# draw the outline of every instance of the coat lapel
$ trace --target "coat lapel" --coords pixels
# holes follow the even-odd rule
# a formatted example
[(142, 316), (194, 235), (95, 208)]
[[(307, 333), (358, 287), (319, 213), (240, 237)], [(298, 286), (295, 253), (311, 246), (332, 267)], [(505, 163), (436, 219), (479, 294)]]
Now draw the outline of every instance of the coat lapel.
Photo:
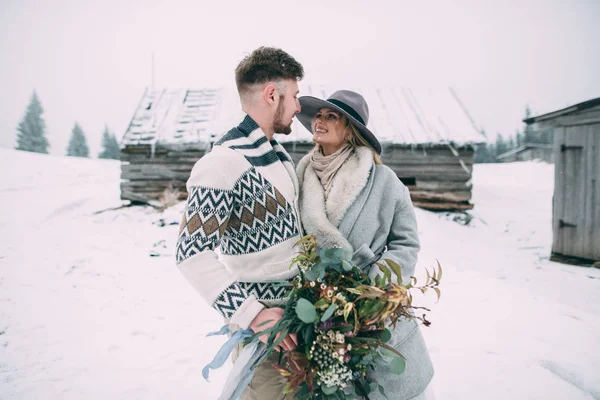
[(328, 218), (334, 226), (338, 227), (349, 208), (354, 202), (362, 190), (367, 184), (373, 162), (373, 156), (370, 149), (363, 147), (357, 147), (354, 153), (342, 166), (334, 179), (334, 182), (326, 203), (326, 209)]

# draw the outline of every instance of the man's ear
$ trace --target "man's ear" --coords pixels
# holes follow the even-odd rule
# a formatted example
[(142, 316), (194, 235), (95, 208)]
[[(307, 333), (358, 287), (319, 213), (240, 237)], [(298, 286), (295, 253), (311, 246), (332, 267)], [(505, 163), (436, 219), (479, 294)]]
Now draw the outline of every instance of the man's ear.
[(269, 84), (264, 88), (263, 93), (263, 99), (270, 105), (276, 104), (276, 100), (278, 96), (277, 88), (273, 84)]

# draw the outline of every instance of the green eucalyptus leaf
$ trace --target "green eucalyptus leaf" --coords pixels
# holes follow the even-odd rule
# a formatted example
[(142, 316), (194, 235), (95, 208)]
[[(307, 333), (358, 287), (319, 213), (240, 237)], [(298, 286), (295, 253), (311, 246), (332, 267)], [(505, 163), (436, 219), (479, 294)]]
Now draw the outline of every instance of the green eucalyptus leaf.
[(342, 267), (344, 271), (348, 272), (352, 270), (353, 266), (351, 263), (346, 260), (342, 260)]
[(380, 336), (380, 340), (384, 343), (388, 342), (391, 339), (392, 335), (389, 329), (385, 328), (387, 329), (384, 329)]
[(397, 357), (391, 360), (391, 371), (396, 374), (402, 374), (405, 370), (406, 366), (406, 362), (403, 358), (399, 357)]
[(300, 298), (297, 303), (296, 308), (296, 313), (300, 320), (306, 323), (314, 323), (317, 316), (316, 310), (313, 304), (309, 301), (303, 298)]
[(382, 394), (382, 396), (386, 398), (387, 399), (388, 399), (387, 395), (385, 393), (384, 387), (380, 385), (378, 385), (380, 393)]
[(317, 278), (319, 273), (313, 266), (313, 269), (306, 271), (305, 276), (306, 279), (310, 281), (315, 281)]
[(321, 322), (323, 322), (329, 319), (333, 314), (338, 307), (337, 304), (334, 303), (329, 306), (321, 318)]
[(384, 347), (379, 347), (379, 350), (381, 354), (385, 357), (391, 358), (395, 358), (399, 356), (398, 355), (392, 351)]
[(374, 391), (378, 390), (378, 388), (379, 386), (377, 382), (372, 382), (369, 384), (370, 390), (370, 392), (376, 392)]
[(337, 390), (337, 386), (328, 386), (324, 384), (321, 384), (321, 390), (322, 390), (324, 394), (329, 395), (334, 394)]

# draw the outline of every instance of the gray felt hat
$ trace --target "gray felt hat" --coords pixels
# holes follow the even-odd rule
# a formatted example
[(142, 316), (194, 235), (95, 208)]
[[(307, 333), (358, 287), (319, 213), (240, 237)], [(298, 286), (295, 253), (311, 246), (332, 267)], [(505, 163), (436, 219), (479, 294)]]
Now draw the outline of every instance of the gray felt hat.
[(310, 96), (303, 96), (299, 98), (301, 108), (301, 112), (295, 115), (297, 118), (308, 131), (312, 133), (312, 122), (319, 109), (324, 108), (330, 108), (342, 114), (348, 118), (358, 130), (361, 135), (373, 148), (379, 154), (381, 154), (381, 146), (379, 142), (372, 132), (367, 127), (369, 116), (369, 111), (368, 106), (363, 96), (355, 92), (347, 90), (339, 90), (334, 93), (326, 100), (322, 100), (318, 98)]

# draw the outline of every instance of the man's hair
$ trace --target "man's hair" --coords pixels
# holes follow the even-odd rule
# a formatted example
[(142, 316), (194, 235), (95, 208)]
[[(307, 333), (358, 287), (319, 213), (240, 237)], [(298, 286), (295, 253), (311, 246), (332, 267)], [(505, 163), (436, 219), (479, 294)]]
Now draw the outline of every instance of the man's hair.
[[(235, 70), (236, 83), (239, 94), (243, 98), (256, 85), (271, 81), (277, 82), (283, 80), (301, 80), (304, 75), (304, 70), (301, 64), (286, 52), (278, 48), (266, 47), (260, 47), (244, 58), (238, 65)], [(280, 95), (282, 95), (282, 88), (278, 86), (277, 88)]]

